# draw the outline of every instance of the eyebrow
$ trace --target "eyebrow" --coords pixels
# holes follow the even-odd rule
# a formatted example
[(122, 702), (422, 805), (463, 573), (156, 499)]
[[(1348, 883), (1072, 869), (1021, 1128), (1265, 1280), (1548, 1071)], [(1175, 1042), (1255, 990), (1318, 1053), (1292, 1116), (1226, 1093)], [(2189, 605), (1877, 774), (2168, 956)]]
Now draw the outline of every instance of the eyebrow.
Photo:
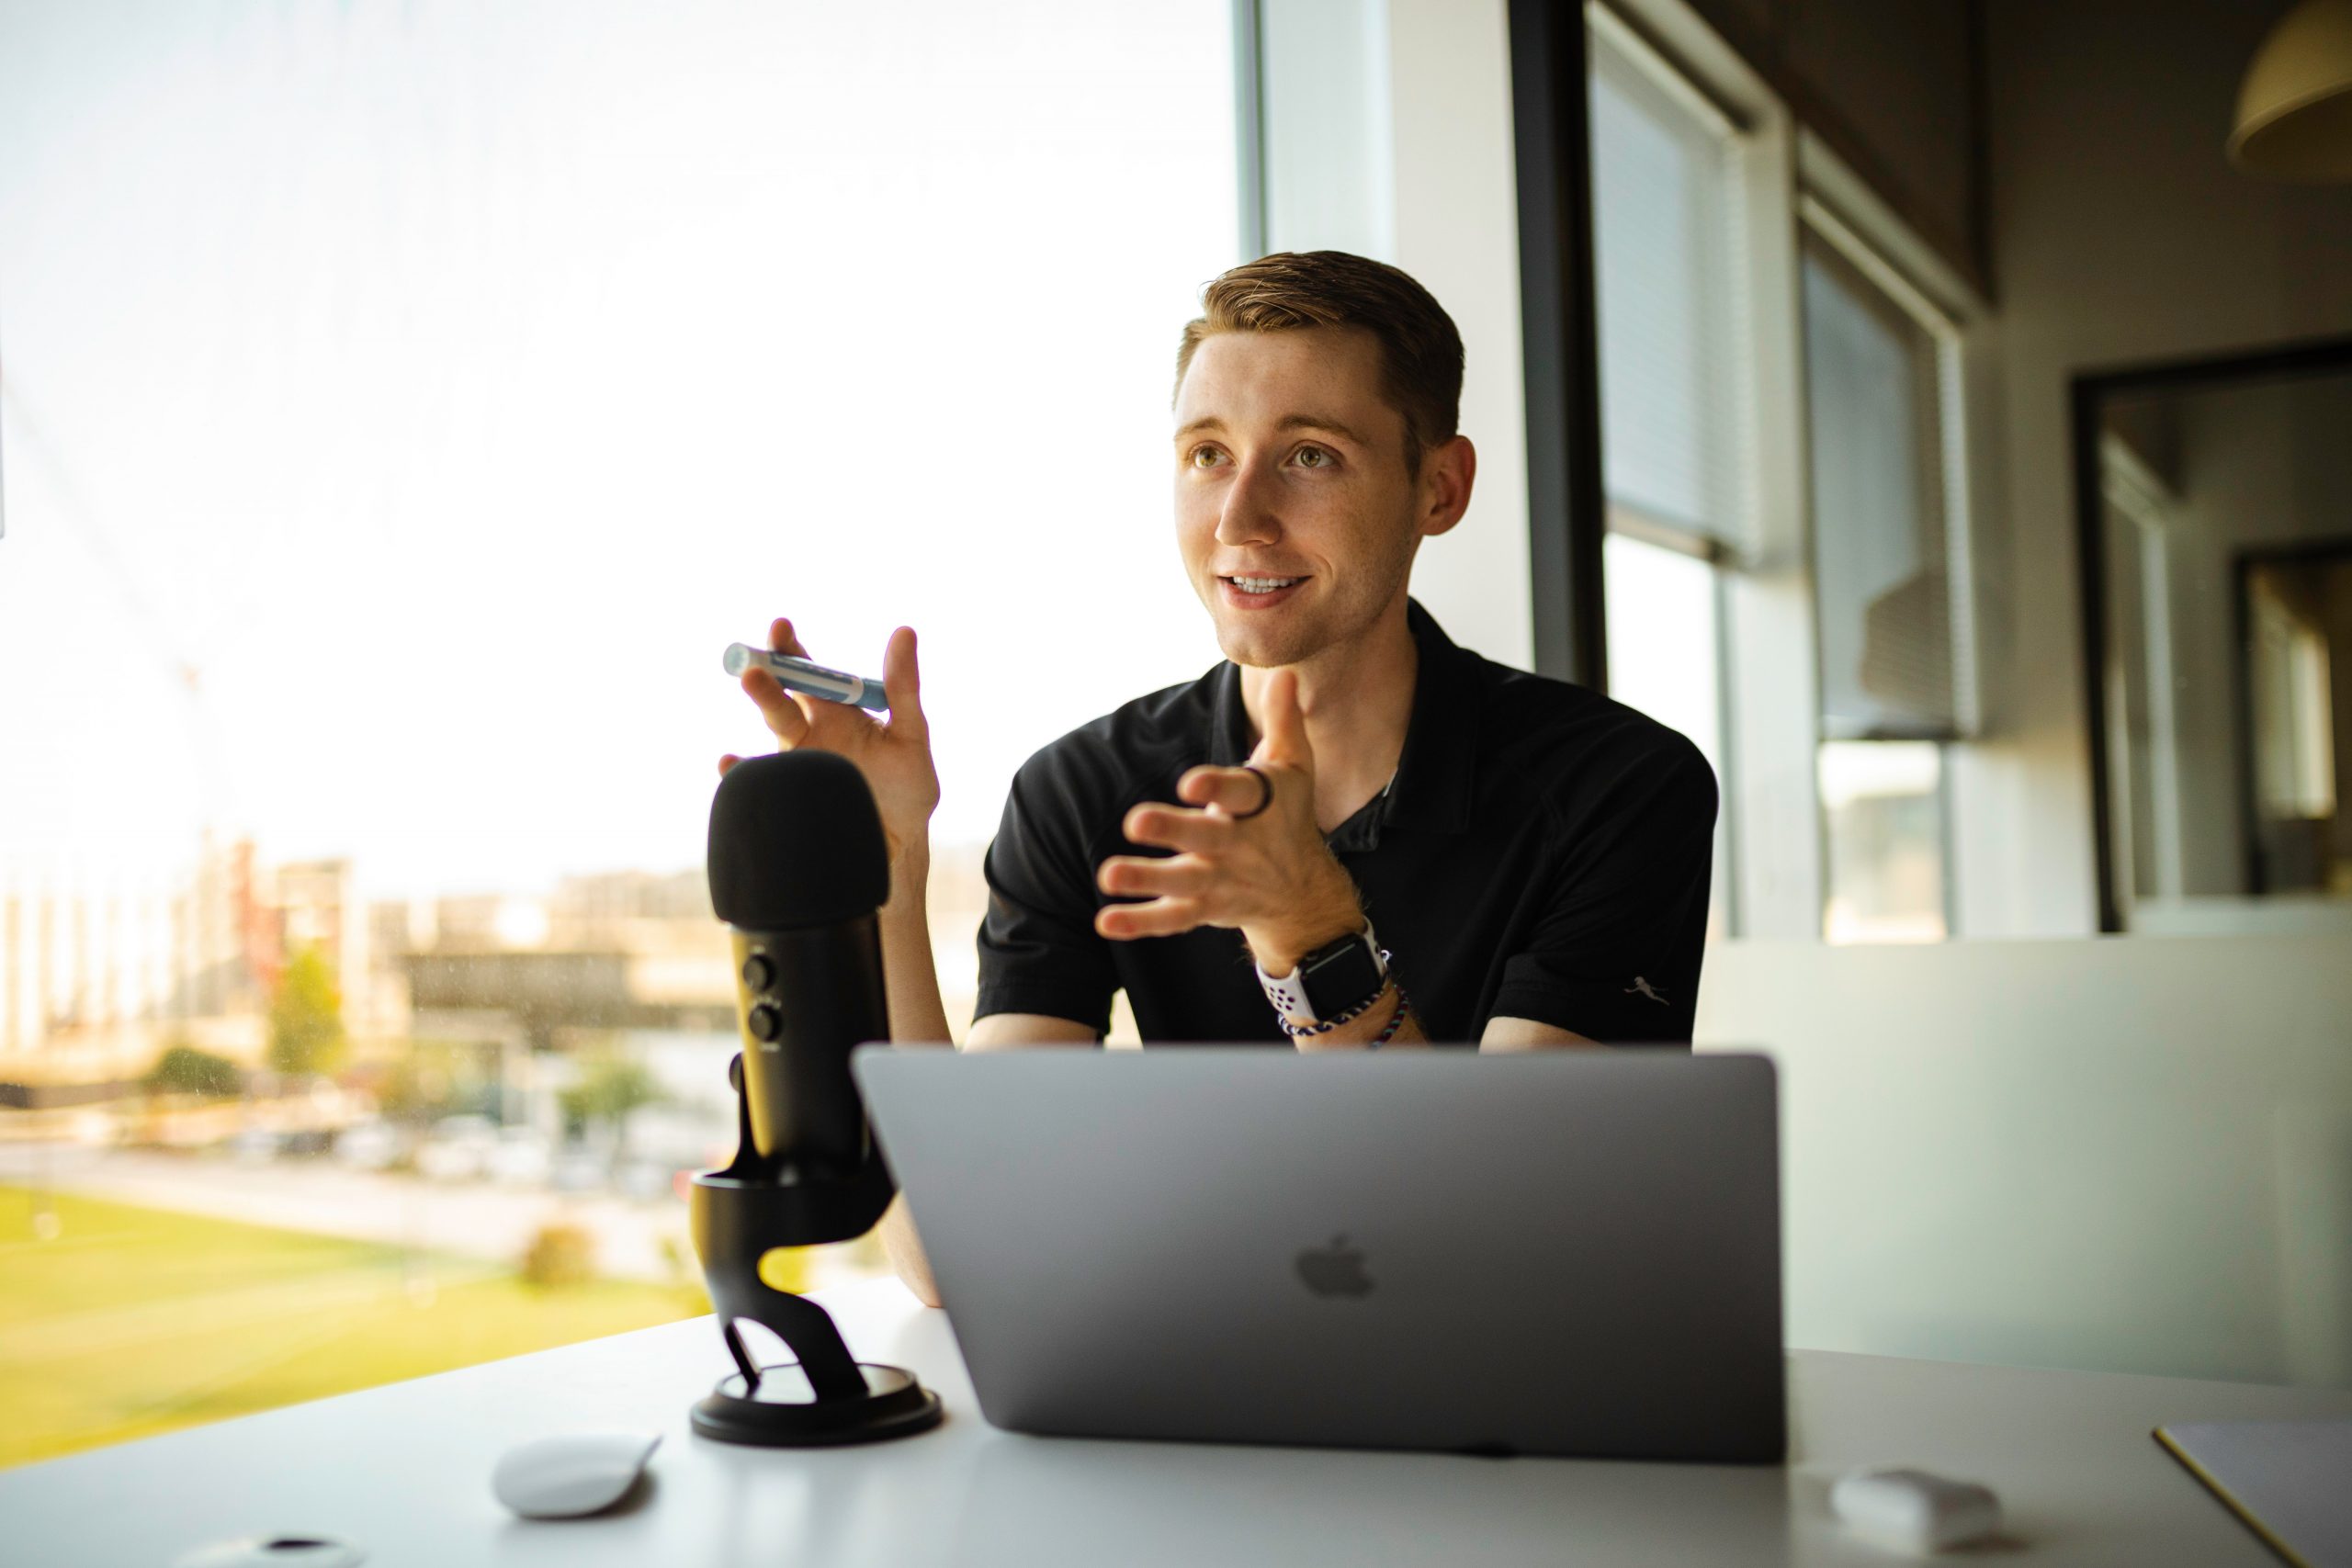
[[(1324, 415), (1301, 413), (1284, 416), (1276, 423), (1279, 430), (1310, 429), (1329, 433), (1359, 446), (1372, 445), (1348, 424)], [(1212, 414), (1194, 420), (1176, 432), (1175, 439), (1180, 440), (1204, 431), (1225, 429), (1224, 421)]]

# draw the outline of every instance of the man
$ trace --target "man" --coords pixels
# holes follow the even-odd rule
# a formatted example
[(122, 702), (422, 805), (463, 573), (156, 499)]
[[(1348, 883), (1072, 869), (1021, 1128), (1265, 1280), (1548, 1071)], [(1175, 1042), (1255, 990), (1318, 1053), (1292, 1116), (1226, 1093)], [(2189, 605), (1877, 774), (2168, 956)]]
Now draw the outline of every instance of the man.
[[(1124, 987), (1146, 1042), (1293, 1042), (1302, 1051), (1464, 1043), (1492, 1050), (1690, 1041), (1707, 903), (1716, 792), (1711, 768), (1688, 740), (1591, 691), (1495, 665), (1453, 645), (1407, 592), (1419, 543), (1453, 528), (1471, 500), (1476, 454), (1455, 427), (1464, 355), (1453, 322), (1418, 282), (1385, 264), (1329, 252), (1267, 256), (1217, 277), (1180, 346), (1174, 411), (1175, 517), (1181, 557), (1228, 660), (1199, 681), (1141, 698), (1046, 747), (1017, 775), (986, 865), (992, 902), (980, 933), (979, 1006), (965, 1047), (1097, 1043)], [(873, 786), (893, 852), (892, 895), (881, 916), (893, 1038), (912, 1043), (949, 1038), (924, 923), (928, 821), (939, 794), (919, 698), (914, 633), (899, 628), (883, 660), (891, 718), (785, 693), (762, 671), (743, 679), (781, 747), (815, 745), (851, 756)], [(885, 1229), (900, 1272), (927, 1302), (936, 1294), (901, 1210)], [(777, 621), (773, 647), (806, 657), (788, 621)]]

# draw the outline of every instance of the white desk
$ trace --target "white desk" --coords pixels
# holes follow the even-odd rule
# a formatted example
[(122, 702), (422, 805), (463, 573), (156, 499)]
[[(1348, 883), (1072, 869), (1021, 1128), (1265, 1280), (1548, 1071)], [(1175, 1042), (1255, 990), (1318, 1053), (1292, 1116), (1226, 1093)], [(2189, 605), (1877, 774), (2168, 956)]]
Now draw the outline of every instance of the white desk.
[[(870, 1449), (798, 1451), (725, 1447), (692, 1437), (686, 1409), (729, 1365), (709, 1319), (655, 1328), (0, 1472), (0, 1560), (14, 1568), (158, 1568), (202, 1542), (245, 1534), (317, 1532), (363, 1544), (372, 1565), (627, 1564), (665, 1568), (957, 1564), (1124, 1564), (1400, 1563), (1887, 1564), (1899, 1561), (1843, 1537), (1826, 1515), (1826, 1481), (1862, 1462), (1909, 1461), (1991, 1483), (2005, 1499), (2018, 1568), (2082, 1564), (2275, 1565), (2276, 1560), (2148, 1437), (2158, 1421), (2352, 1415), (2352, 1393), (2106, 1374), (2028, 1371), (1812, 1352), (1791, 1355), (1792, 1460), (1787, 1470), (1080, 1441), (1006, 1435), (981, 1420), (946, 1323), (889, 1281), (822, 1293), (858, 1355), (912, 1367), (944, 1397), (948, 1421), (933, 1433)], [(590, 1425), (643, 1427), (666, 1432), (644, 1498), (614, 1517), (551, 1523), (517, 1521), (493, 1502), (487, 1482), (497, 1455), (514, 1441)]]

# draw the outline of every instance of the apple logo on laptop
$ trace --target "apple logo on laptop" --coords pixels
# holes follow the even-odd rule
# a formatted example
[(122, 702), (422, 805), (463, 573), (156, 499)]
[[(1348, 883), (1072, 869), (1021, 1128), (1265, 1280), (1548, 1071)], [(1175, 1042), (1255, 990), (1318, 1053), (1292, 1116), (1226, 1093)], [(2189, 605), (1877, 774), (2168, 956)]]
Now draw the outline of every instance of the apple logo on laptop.
[(1372, 1292), (1375, 1283), (1364, 1269), (1364, 1252), (1349, 1245), (1347, 1236), (1343, 1234), (1335, 1235), (1328, 1247), (1308, 1247), (1296, 1254), (1295, 1266), (1299, 1275), (1310, 1292), (1321, 1296), (1363, 1297)]

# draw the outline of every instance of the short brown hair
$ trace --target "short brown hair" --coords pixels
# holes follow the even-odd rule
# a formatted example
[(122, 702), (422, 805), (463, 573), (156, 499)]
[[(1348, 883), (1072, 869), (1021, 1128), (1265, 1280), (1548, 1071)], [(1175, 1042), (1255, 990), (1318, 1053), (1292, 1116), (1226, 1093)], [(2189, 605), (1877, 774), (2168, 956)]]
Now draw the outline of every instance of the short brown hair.
[(1420, 284), (1397, 267), (1341, 251), (1273, 254), (1229, 269), (1204, 287), (1204, 314), (1184, 327), (1177, 359), (1178, 388), (1201, 341), (1225, 332), (1270, 332), (1330, 326), (1356, 326), (1371, 332), (1381, 346), (1383, 399), (1404, 416), (1408, 469), (1418, 475), (1422, 451), (1456, 435), (1464, 356), (1459, 332), (1444, 310)]

